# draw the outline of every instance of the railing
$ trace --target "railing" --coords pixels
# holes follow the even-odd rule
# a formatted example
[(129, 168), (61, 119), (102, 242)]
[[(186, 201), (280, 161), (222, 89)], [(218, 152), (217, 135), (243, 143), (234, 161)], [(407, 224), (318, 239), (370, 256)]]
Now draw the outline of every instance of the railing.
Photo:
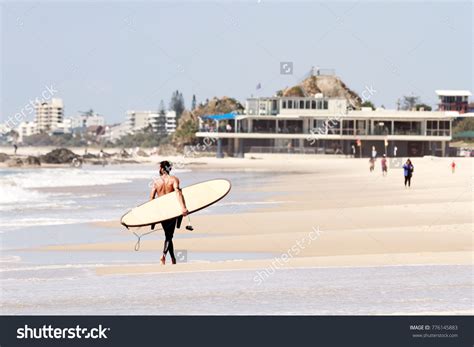
[[(222, 133), (268, 134), (295, 134), (312, 136), (310, 132), (306, 133), (303, 133), (302, 129), (286, 129), (264, 128), (254, 128), (249, 132), (246, 128), (234, 130), (236, 129), (227, 130), (223, 127), (218, 129), (212, 128), (200, 128), (198, 132), (207, 133), (209, 137), (217, 136), (217, 134)], [(401, 135), (408, 136), (423, 136), (424, 134), (419, 130), (409, 130), (395, 129), (393, 134), (386, 130), (384, 131), (373, 131), (368, 134), (364, 129), (351, 129), (343, 129), (342, 134), (339, 129), (328, 129), (327, 135), (348, 135), (379, 136)], [(451, 134), (450, 130), (434, 130), (426, 129), (426, 136), (450, 136)], [(317, 130), (313, 129), (313, 134), (320, 135), (326, 135), (326, 134), (317, 132)]]
[(450, 130), (444, 129), (440, 130), (434, 129), (435, 130), (427, 129), (426, 131), (426, 135), (429, 136), (450, 136)]
[(256, 153), (279, 154), (302, 154), (309, 155), (329, 153), (331, 151), (325, 151), (325, 148), (318, 148), (314, 147), (310, 148), (304, 147), (303, 148), (299, 147), (272, 147), (270, 146), (266, 147), (256, 146), (252, 146), (246, 151), (249, 153)]

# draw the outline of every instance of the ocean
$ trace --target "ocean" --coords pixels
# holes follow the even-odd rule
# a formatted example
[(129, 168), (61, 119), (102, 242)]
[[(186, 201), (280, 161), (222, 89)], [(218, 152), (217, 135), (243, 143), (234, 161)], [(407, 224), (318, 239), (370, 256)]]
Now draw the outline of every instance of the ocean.
[[(246, 270), (170, 273), (142, 275), (117, 275), (97, 276), (95, 269), (106, 266), (126, 264), (158, 264), (160, 253), (147, 251), (134, 252), (133, 248), (136, 240), (128, 231), (98, 226), (91, 222), (117, 220), (130, 208), (148, 199), (149, 185), (156, 173), (154, 166), (131, 165), (101, 167), (87, 166), (81, 169), (60, 168), (56, 169), (0, 169), (0, 240), (0, 313), (5, 314), (262, 314), (380, 314), (434, 312), (462, 313), (472, 305), (472, 266), (400, 266), (290, 269), (280, 269), (260, 286), (254, 282), (255, 270)], [(184, 186), (208, 179), (225, 177), (231, 180), (234, 189), (222, 202), (200, 212), (213, 214), (226, 213), (231, 205), (233, 213), (250, 212), (256, 208), (276, 206), (276, 193), (255, 192), (253, 187), (266, 184), (275, 177), (275, 173), (251, 171), (176, 170)], [(59, 251), (51, 252), (35, 250), (42, 246), (100, 242), (130, 242), (130, 252)], [(254, 253), (215, 253), (195, 252), (188, 255), (188, 262), (234, 261), (271, 258), (276, 254)], [(189, 234), (177, 234), (177, 238), (202, 236), (198, 232)]]

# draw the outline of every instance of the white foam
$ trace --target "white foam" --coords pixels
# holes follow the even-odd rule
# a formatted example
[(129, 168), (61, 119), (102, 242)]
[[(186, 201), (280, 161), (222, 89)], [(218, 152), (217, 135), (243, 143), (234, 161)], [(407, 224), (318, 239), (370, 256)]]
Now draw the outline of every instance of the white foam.
[(0, 257), (0, 263), (10, 263), (17, 262), (21, 261), (21, 257), (17, 256), (2, 256), (4, 257)]
[(29, 266), (13, 268), (0, 269), (0, 273), (11, 272), (26, 271), (49, 270), (73, 269), (86, 269), (104, 267), (109, 266), (105, 264), (61, 264), (59, 265), (45, 265)]
[[(75, 224), (84, 223), (84, 219), (60, 218), (34, 217), (36, 218), (22, 218), (4, 219), (0, 220), (0, 227), (4, 228), (8, 228), (8, 230), (13, 230), (18, 229), (22, 227), (35, 226), (58, 225)], [(107, 221), (107, 219), (98, 219), (94, 220), (88, 219), (87, 222), (100, 222)]]
[(24, 188), (41, 188), (64, 187), (93, 186), (126, 183), (132, 182), (135, 179), (152, 179), (154, 172), (146, 170), (101, 170), (79, 169), (43, 169), (39, 170), (22, 172), (7, 176), (4, 180), (8, 181), (13, 185)]

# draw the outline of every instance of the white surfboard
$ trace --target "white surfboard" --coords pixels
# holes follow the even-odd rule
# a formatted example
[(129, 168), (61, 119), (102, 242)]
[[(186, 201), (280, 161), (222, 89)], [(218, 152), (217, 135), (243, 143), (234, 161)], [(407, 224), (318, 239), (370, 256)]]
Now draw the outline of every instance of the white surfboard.
[[(121, 224), (127, 227), (141, 227), (156, 224), (168, 219), (174, 218), (182, 215), (182, 210), (178, 200), (176, 192), (172, 192), (147, 202), (139, 206), (134, 208), (121, 217)], [(183, 188), (182, 191), (187, 209), (191, 213), (198, 211), (215, 203), (225, 197), (231, 189), (231, 184), (228, 180), (222, 179), (216, 179), (196, 184)]]

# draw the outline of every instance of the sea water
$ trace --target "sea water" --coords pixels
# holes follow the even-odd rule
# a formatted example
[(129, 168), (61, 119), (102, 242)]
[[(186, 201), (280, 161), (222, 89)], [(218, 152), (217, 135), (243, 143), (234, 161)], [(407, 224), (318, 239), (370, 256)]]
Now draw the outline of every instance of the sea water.
[(118, 275), (96, 276), (93, 271), (102, 264), (83, 264), (66, 268), (52, 268), (39, 271), (30, 270), (2, 273), (1, 309), (2, 314), (90, 314), (187, 315), (191, 314), (232, 315), (278, 315), (282, 314), (323, 315), (422, 314), (461, 314), (472, 313), (472, 268), (468, 266), (399, 266), (346, 268), (281, 269), (259, 286), (254, 280), (255, 271), (246, 270), (185, 273), (170, 273), (139, 275)]
[[(150, 184), (157, 171), (152, 167), (133, 165), (102, 167), (91, 166), (80, 169), (0, 169), (0, 281), (0, 313), (5, 314), (377, 314), (437, 312), (462, 313), (472, 309), (472, 266), (420, 266), (287, 269), (278, 270), (260, 285), (254, 281), (257, 272), (249, 270), (219, 271), (138, 275), (96, 275), (96, 268), (122, 264), (157, 264), (159, 255), (154, 252), (133, 252), (134, 240), (130, 233), (93, 225), (92, 221), (118, 220), (125, 211), (148, 198)], [(230, 205), (233, 213), (247, 212), (255, 208), (273, 206), (279, 203), (274, 194), (254, 192), (254, 187), (262, 185), (275, 177), (274, 173), (256, 172), (227, 172), (181, 170), (176, 173), (185, 185), (213, 178), (229, 178), (233, 184), (233, 190), (222, 202), (198, 213), (228, 213)], [(130, 252), (48, 252), (34, 250), (42, 246), (100, 242), (130, 242)], [(273, 254), (251, 253), (212, 253), (194, 252), (187, 254), (189, 262), (215, 261), (230, 262), (252, 259), (272, 258)], [(177, 238), (203, 236), (195, 232), (187, 234), (177, 234)]]

